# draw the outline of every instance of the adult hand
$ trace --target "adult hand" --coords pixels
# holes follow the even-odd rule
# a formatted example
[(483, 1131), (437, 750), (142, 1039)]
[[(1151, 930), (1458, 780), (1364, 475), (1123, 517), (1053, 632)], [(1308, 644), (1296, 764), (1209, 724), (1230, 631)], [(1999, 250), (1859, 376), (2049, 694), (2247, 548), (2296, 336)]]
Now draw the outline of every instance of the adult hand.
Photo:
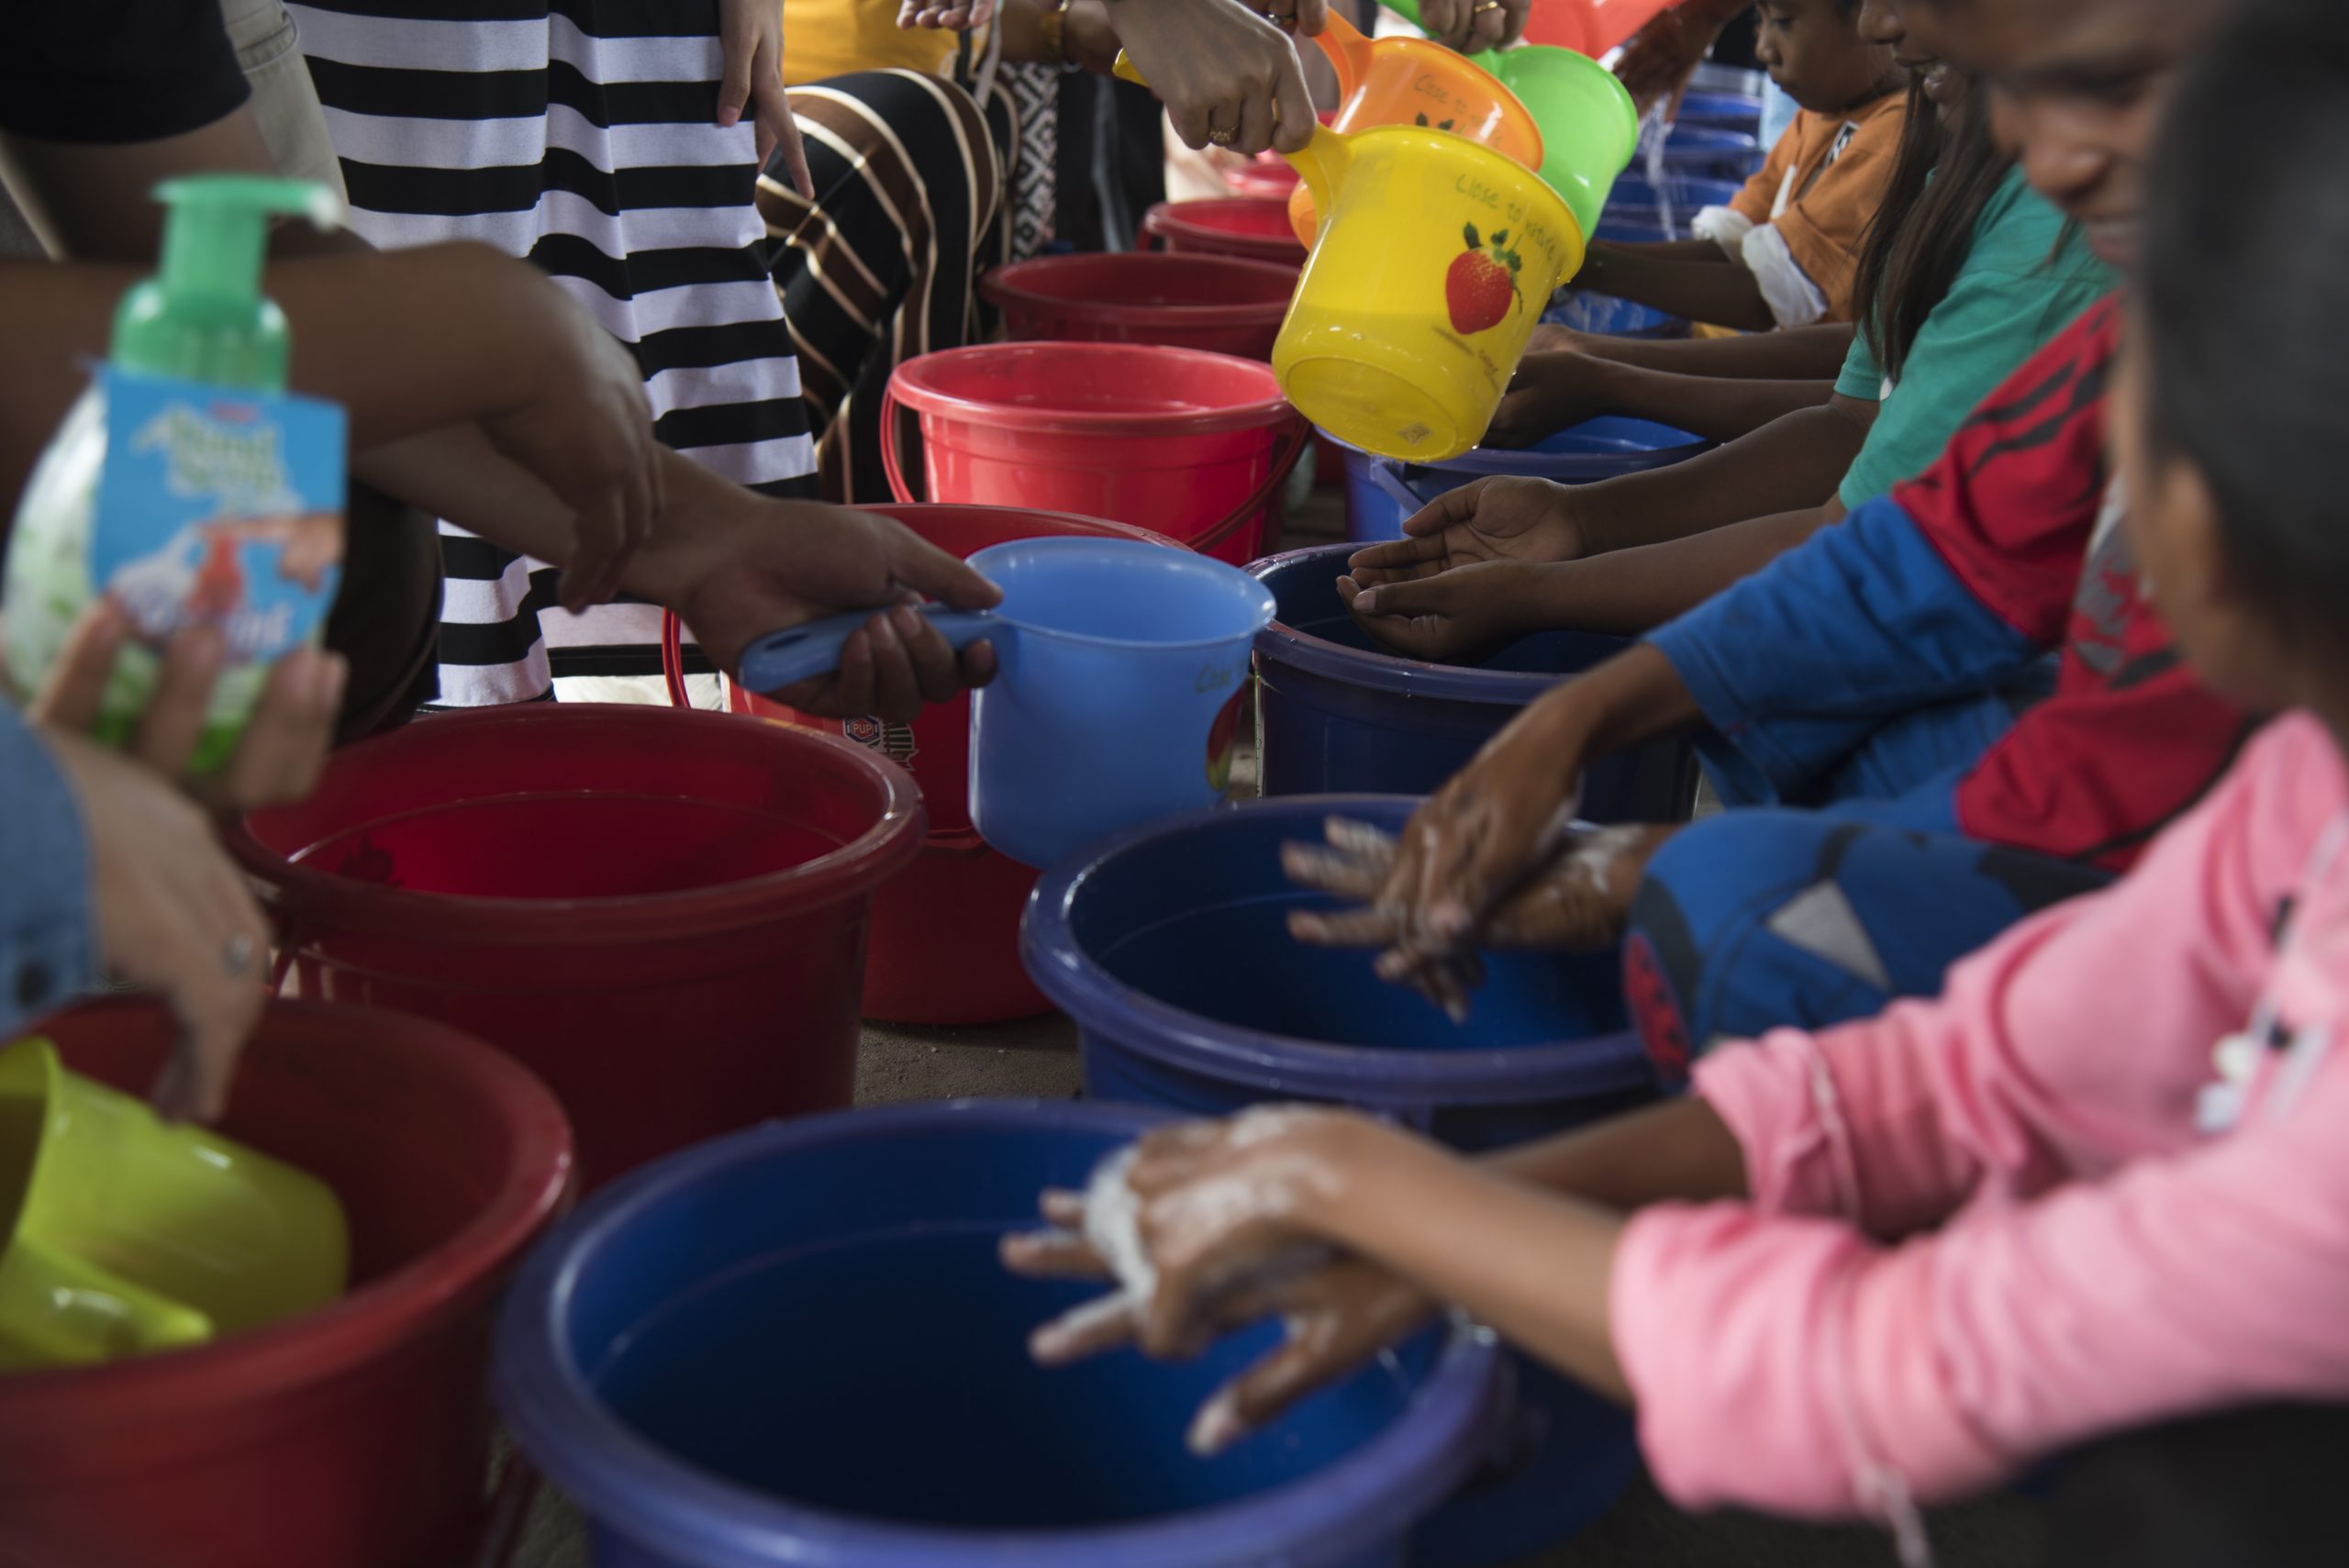
[(720, 0), (720, 33), (724, 62), (717, 111), (717, 124), (729, 127), (738, 123), (747, 107), (754, 116), (756, 157), (763, 171), (778, 147), (792, 186), (807, 200), (815, 197), (803, 142), (789, 106), (782, 77), (782, 7), (779, 0)]
[(1535, 478), (1495, 475), (1445, 494), (1403, 522), (1406, 538), (1364, 548), (1349, 558), (1348, 571), (1357, 586), (1369, 589), (1420, 579), (1478, 562), (1505, 560), (1538, 562), (1579, 559), (1585, 543), (1573, 514), (1571, 488)]
[(825, 504), (765, 500), (733, 486), (719, 486), (696, 500), (674, 545), (664, 533), (638, 590), (675, 610), (715, 663), (731, 670), (749, 643), (772, 632), (844, 611), (869, 609), (876, 613), (845, 641), (837, 671), (770, 695), (799, 711), (844, 717), (872, 715), (901, 720), (994, 677), (995, 651), (982, 641), (958, 654), (913, 605), (927, 597), (960, 609), (985, 609), (1000, 602), (1000, 592), (963, 563), (888, 517)]
[(1660, 13), (1626, 42), (1614, 68), (1642, 116), (1658, 102), (1665, 102), (1667, 118), (1675, 117), (1689, 81), (1730, 19), (1744, 9), (1748, 0), (1685, 0)]
[(177, 1048), (152, 1092), (156, 1108), (168, 1118), (210, 1119), (221, 1114), (238, 1054), (259, 1018), (264, 1000), (262, 971), (269, 951), (270, 930), (242, 876), (218, 846), (201, 811), (146, 764), (61, 730), (44, 728), (43, 734), (80, 806), (93, 862), (93, 894), (101, 958), (115, 979), (161, 994), (180, 1027)]
[[(1211, 1322), (1216, 1332), (1236, 1330), (1270, 1317), (1284, 1326), (1282, 1342), (1224, 1384), (1201, 1407), (1190, 1429), (1190, 1446), (1202, 1456), (1211, 1455), (1271, 1421), (1311, 1394), (1346, 1379), (1382, 1351), (1419, 1332), (1440, 1312), (1440, 1305), (1392, 1273), (1358, 1258), (1340, 1257), (1215, 1302)], [(1053, 1229), (1005, 1236), (1000, 1255), (1010, 1272), (1030, 1277), (1082, 1279), (1110, 1283), (1113, 1277), (1083, 1237), (1084, 1195), (1061, 1192), (1045, 1194), (1041, 1209)], [(1046, 1366), (1066, 1365), (1133, 1341), (1140, 1316), (1130, 1309), (1097, 1309), (1088, 1319), (1063, 1319), (1035, 1334), (1031, 1351)]]
[(1473, 53), (1513, 44), (1523, 37), (1532, 0), (1420, 0), (1420, 27), (1433, 40), (1463, 53)]
[(1575, 351), (1553, 351), (1524, 355), (1481, 444), (1512, 450), (1532, 446), (1563, 430), (1613, 410), (1596, 361)]
[[(1603, 950), (1615, 945), (1628, 924), (1631, 902), (1649, 859), (1675, 831), (1674, 826), (1632, 824), (1572, 829), (1557, 860), (1498, 906), (1481, 934), (1484, 946), (1492, 950)], [(1337, 913), (1292, 910), (1287, 924), (1293, 938), (1316, 946), (1388, 949), (1402, 939), (1408, 914), (1386, 899), (1398, 851), (1397, 839), (1369, 825), (1333, 817), (1324, 824), (1325, 844), (1286, 843), (1282, 854), (1284, 871), (1292, 881), (1358, 906)]]
[(500, 258), (494, 277), (504, 295), (480, 317), (507, 326), (516, 351), (507, 360), (511, 378), (502, 407), (479, 421), (495, 447), (551, 489), (574, 512), (573, 550), (562, 563), (561, 606), (575, 611), (611, 598), (631, 558), (650, 537), (665, 503), (662, 457), (639, 368), (629, 352), (561, 287), (527, 263)]
[(943, 28), (960, 31), (985, 27), (996, 11), (996, 0), (960, 0), (954, 4), (939, 4), (934, 0), (902, 0), (896, 24), (902, 30), (916, 28)]
[[(341, 656), (305, 646), (289, 653), (272, 668), (257, 706), (227, 765), (213, 773), (192, 777), (187, 766), (205, 728), (213, 689), (226, 664), (226, 647), (217, 629), (199, 625), (175, 634), (164, 652), (154, 691), (126, 747), (127, 753), (215, 810), (236, 811), (304, 798), (314, 789), (328, 753), (350, 670)], [(41, 687), (27, 706), (28, 717), (53, 730), (84, 735), (95, 727), (105, 692), (133, 631), (128, 615), (108, 599), (84, 612)]]
[(1069, 62), (1097, 75), (1111, 75), (1121, 43), (1106, 0), (1070, 0), (1063, 8), (1064, 18), (1063, 39), (1063, 51)]
[(1426, 577), (1364, 588), (1353, 577), (1341, 577), (1337, 592), (1359, 625), (1382, 646), (1408, 657), (1433, 662), (1476, 663), (1542, 627), (1539, 591), (1549, 564), (1498, 559)]
[[(1165, 105), (1178, 137), (1194, 150), (1213, 145), (1251, 156), (1268, 148), (1292, 152), (1307, 145), (1318, 125), (1293, 39), (1279, 25), (1237, 0), (1120, 0), (1117, 28), (1136, 69)], [(1310, 28), (1300, 7), (1297, 26)]]

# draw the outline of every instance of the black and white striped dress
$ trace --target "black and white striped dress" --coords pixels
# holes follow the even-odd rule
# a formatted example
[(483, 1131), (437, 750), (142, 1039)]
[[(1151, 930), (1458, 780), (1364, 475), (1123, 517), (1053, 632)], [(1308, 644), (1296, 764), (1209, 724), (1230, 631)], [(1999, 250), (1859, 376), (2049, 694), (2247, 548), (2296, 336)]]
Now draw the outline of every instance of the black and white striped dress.
[[(559, 279), (637, 354), (662, 440), (718, 473), (771, 495), (813, 495), (814, 450), (791, 342), (764, 261), (764, 228), (751, 200), (757, 165), (751, 121), (720, 128), (713, 119), (722, 67), (718, 0), (311, 0), (291, 6), (350, 189), (353, 228), (383, 248), (467, 238), (531, 260)], [(443, 524), (447, 589), (441, 639), (441, 705), (651, 696), (658, 672), (658, 609), (624, 602), (573, 617), (555, 607), (553, 572)]]

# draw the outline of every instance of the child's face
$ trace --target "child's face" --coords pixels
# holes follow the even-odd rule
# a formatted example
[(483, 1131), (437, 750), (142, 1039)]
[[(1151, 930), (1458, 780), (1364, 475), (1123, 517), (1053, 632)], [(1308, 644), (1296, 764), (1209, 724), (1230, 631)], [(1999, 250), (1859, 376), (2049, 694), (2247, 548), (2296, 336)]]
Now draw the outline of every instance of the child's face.
[(1865, 40), (1889, 50), (1897, 66), (1915, 83), (1946, 122), (1950, 110), (1964, 97), (1967, 83), (1964, 74), (1949, 67), (1942, 56), (1935, 13), (1918, 0), (1863, 0), (1857, 15), (1857, 30)]
[(1803, 107), (1829, 115), (1853, 108), (1898, 86), (1902, 79), (1888, 48), (1865, 40), (1858, 32), (1856, 5), (1848, 10), (1836, 0), (1762, 0), (1755, 53), (1777, 85)]
[(2002, 145), (2016, 156), (2032, 184), (2083, 228), (2096, 252), (2112, 265), (2127, 266), (2132, 259), (2143, 199), (2143, 169), (2176, 69), (2217, 15), (2220, 0), (1909, 0), (1938, 21), (1942, 53), (1954, 66), (1980, 74), (1989, 89), (1994, 128)]
[(2182, 456), (2158, 451), (2148, 437), (2149, 358), (2142, 348), (2144, 328), (2132, 321), (2108, 407), (2110, 453), (2127, 496), (2121, 524), (2151, 598), (2197, 675), (2211, 689), (2257, 711), (2282, 708), (2299, 701), (2290, 662), (2266, 619), (2242, 603), (2230, 588), (2221, 543), (2222, 519), (2202, 473)]

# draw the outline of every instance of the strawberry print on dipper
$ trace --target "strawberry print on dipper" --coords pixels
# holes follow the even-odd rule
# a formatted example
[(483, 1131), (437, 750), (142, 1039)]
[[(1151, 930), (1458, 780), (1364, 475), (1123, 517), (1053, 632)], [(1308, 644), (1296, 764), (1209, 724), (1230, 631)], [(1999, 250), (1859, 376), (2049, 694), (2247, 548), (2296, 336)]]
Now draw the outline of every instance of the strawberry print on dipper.
[(1500, 324), (1520, 303), (1516, 279), (1521, 264), (1520, 254), (1507, 247), (1508, 230), (1494, 233), (1488, 253), (1473, 223), (1463, 228), (1468, 250), (1453, 261), (1446, 274), (1445, 293), (1453, 329), (1465, 336), (1485, 330)]

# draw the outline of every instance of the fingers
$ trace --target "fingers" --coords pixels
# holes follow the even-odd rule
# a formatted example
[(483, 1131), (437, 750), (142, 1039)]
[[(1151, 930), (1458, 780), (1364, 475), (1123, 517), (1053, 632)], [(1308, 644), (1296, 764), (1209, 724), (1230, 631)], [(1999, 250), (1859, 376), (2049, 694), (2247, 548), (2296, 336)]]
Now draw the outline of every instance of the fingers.
[(832, 674), (796, 684), (768, 695), (774, 700), (801, 712), (825, 717), (855, 717), (873, 714), (875, 689), (870, 628), (859, 628), (843, 640), (839, 663)]
[[(1505, 3), (1494, 4), (1487, 0), (1478, 0), (1470, 7), (1463, 52), (1472, 53), (1498, 47), (1512, 35), (1512, 7)], [(1522, 30), (1520, 22), (1516, 30)]]
[(1108, 1281), (1114, 1276), (1082, 1234), (1073, 1229), (1055, 1229), (1043, 1231), (1008, 1233), (999, 1245), (999, 1258), (1008, 1272), (1030, 1277)]
[(1314, 105), (1292, 41), (1284, 37), (1277, 75), (1274, 83), (1274, 103), (1270, 110), (1275, 122), (1268, 128), (1265, 144), (1284, 153), (1297, 152), (1307, 146), (1319, 128)]
[(1523, 36), (1529, 22), (1532, 0), (1504, 0), (1503, 8), (1497, 15), (1501, 19), (1500, 34), (1496, 42), (1496, 47), (1506, 47), (1519, 41)]
[(1366, 908), (1331, 915), (1303, 909), (1290, 910), (1286, 926), (1294, 939), (1309, 945), (1342, 949), (1386, 949), (1403, 936), (1403, 918), (1398, 911), (1383, 908)]
[(918, 594), (961, 610), (990, 609), (1001, 602), (1002, 591), (959, 558), (930, 544), (894, 519), (874, 517), (874, 521), (887, 533), (892, 580)]
[(905, 605), (889, 613), (888, 619), (900, 640), (910, 667), (910, 674), (918, 703), (943, 702), (963, 690), (956, 651), (944, 637), (917, 607)]
[(1348, 1356), (1332, 1355), (1323, 1339), (1293, 1330), (1281, 1344), (1216, 1392), (1198, 1410), (1186, 1434), (1186, 1446), (1195, 1456), (1208, 1459), (1219, 1453), (1309, 1395), (1353, 1374), (1378, 1347), (1375, 1346)]
[(201, 793), (217, 808), (235, 811), (302, 799), (313, 792), (326, 765), (348, 681), (349, 664), (341, 656), (305, 647), (284, 659), (272, 670), (260, 701), (229, 761), (218, 777), (206, 782)]
[(251, 895), (225, 858), (215, 853), (209, 877), (196, 889), (179, 937), (165, 951), (150, 954), (155, 969), (140, 977), (161, 989), (179, 1028), (174, 1051), (150, 1100), (165, 1119), (215, 1121), (225, 1110), (238, 1057), (260, 1018), (266, 998), (261, 977), (269, 950), (270, 932)]
[(1440, 543), (1438, 537), (1447, 529), (1473, 519), (1489, 480), (1480, 479), (1462, 488), (1445, 493), (1405, 520), (1402, 526), (1406, 538)]
[(1464, 22), (1469, 0), (1422, 0), (1419, 19), (1421, 28), (1431, 39), (1450, 48), (1457, 48), (1465, 35)]
[(1133, 1298), (1121, 1291), (1099, 1296), (1043, 1326), (1030, 1335), (1030, 1351), (1033, 1359), (1045, 1367), (1064, 1366), (1135, 1342), (1141, 1328), (1141, 1310)]
[(26, 712), (30, 718), (76, 734), (86, 733), (95, 725), (115, 663), (132, 630), (128, 615), (111, 599), (100, 599), (84, 611), (72, 629), (60, 659), (51, 666)]
[[(1356, 574), (1366, 571), (1386, 573), (1401, 573), (1419, 566), (1442, 562), (1444, 544), (1436, 535), (1449, 524), (1439, 522), (1422, 533), (1415, 533), (1406, 522), (1407, 535), (1413, 536), (1368, 546), (1348, 557), (1348, 570)], [(1416, 516), (1424, 516), (1429, 507)]]
[(130, 750), (132, 754), (166, 777), (176, 779), (184, 773), (204, 732), (213, 690), (227, 662), (227, 643), (218, 629), (206, 624), (185, 628), (173, 635), (167, 646), (151, 698), (139, 718)]
[[(791, 185), (805, 200), (815, 200), (814, 183), (803, 137), (789, 106), (788, 96), (778, 82), (770, 99), (763, 94), (760, 107), (762, 131), (772, 127), (774, 149), (779, 150)], [(772, 162), (771, 153), (762, 152), (762, 168)]]
[(1065, 1189), (1048, 1189), (1040, 1198), (1040, 1211), (1052, 1226), (1063, 1229), (1081, 1230), (1085, 1224), (1086, 1198), (1084, 1192)]
[(716, 124), (729, 128), (738, 123), (751, 95), (758, 50), (756, 35), (730, 30), (722, 44), (723, 64), (716, 110)]
[(1328, 17), (1327, 0), (1299, 0), (1295, 15), (1295, 30), (1299, 37), (1317, 37), (1327, 29)]
[(962, 651), (959, 662), (963, 684), (970, 689), (975, 690), (990, 684), (998, 673), (998, 658), (991, 643), (981, 640)]
[[(1250, 95), (1238, 105), (1237, 131), (1230, 144), (1231, 150), (1247, 155), (1276, 144), (1275, 117), (1283, 111), (1273, 95)], [(1219, 117), (1219, 124), (1233, 124)]]

